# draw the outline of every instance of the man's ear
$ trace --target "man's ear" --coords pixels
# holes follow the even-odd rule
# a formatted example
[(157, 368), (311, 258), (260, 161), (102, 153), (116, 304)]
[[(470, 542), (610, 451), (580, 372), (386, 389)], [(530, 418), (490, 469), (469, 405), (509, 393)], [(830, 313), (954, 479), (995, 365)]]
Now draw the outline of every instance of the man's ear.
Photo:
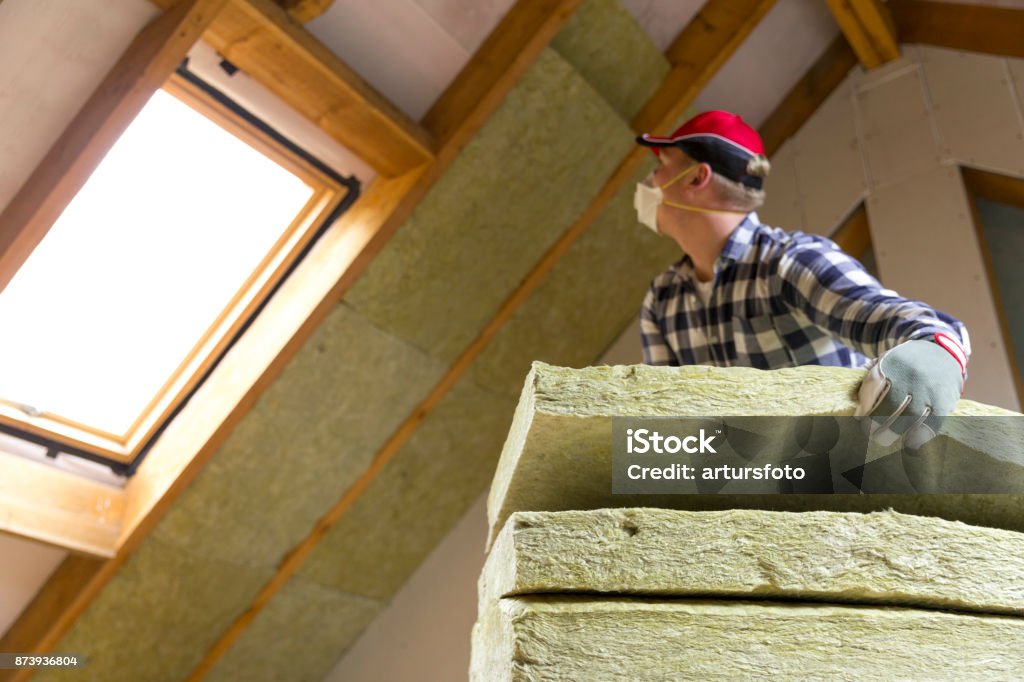
[(691, 186), (695, 189), (702, 189), (706, 187), (710, 184), (712, 175), (712, 170), (709, 164), (705, 163), (700, 163), (691, 178)]

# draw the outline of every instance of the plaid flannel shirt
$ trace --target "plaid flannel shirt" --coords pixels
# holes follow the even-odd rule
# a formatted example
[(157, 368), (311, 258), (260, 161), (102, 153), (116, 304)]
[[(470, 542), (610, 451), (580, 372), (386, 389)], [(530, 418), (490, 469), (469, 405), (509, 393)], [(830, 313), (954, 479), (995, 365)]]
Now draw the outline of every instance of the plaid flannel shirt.
[(695, 273), (691, 259), (686, 255), (654, 279), (641, 307), (641, 327), (645, 363), (655, 365), (690, 365), (743, 366), (770, 369), (812, 364), (860, 368), (885, 351), (905, 341), (922, 338), (933, 339), (935, 333), (944, 332), (960, 340), (969, 356), (970, 348), (966, 327), (958, 320), (917, 301), (905, 299), (882, 285), (828, 238), (797, 232), (790, 233), (760, 224), (756, 213), (750, 213), (729, 237), (714, 267), (714, 280), (707, 306), (700, 300), (693, 284)]

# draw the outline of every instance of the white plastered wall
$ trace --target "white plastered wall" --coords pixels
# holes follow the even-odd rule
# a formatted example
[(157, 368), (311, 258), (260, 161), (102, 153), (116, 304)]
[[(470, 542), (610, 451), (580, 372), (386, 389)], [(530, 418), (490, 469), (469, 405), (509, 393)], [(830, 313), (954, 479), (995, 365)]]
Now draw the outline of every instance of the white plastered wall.
[(1014, 409), (1020, 407), (997, 312), (971, 216), (970, 204), (958, 168), (967, 165), (1015, 177), (1024, 177), (1024, 116), (1021, 104), (1024, 87), (1024, 61), (930, 47), (903, 46), (903, 58), (870, 72), (856, 68), (804, 127), (776, 153), (768, 189), (768, 202), (759, 214), (764, 222), (790, 229), (829, 235), (863, 199), (866, 204), (873, 243), (882, 283), (907, 297), (922, 300), (963, 320), (970, 331), (973, 351), (966, 397)]

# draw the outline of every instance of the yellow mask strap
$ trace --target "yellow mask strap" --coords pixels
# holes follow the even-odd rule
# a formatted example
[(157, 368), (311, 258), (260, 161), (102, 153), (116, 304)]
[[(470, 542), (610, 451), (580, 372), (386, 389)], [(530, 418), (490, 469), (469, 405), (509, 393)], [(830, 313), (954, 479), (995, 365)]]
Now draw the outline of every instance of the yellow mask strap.
[[(673, 202), (663, 199), (662, 203), (667, 206), (687, 210), (704, 213), (737, 214), (746, 214), (748, 211), (742, 211), (705, 208)], [(697, 163), (690, 166), (682, 171), (676, 176), (666, 183), (659, 187), (663, 190), (672, 185), (696, 169), (701, 164)]]
[(676, 176), (666, 183), (660, 186), (660, 189), (664, 190), (666, 188), (670, 186), (678, 181), (690, 173), (697, 168), (700, 164), (693, 164), (687, 168), (682, 171)]
[(706, 208), (682, 204), (663, 200), (663, 204), (671, 207), (703, 213), (739, 214), (746, 214), (748, 211), (742, 211), (722, 209), (716, 209)]

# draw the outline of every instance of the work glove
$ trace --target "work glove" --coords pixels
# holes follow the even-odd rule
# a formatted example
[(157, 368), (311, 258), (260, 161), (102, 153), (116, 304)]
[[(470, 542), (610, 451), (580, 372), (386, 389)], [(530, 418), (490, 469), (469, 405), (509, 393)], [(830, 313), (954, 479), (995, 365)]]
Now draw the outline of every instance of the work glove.
[(967, 356), (959, 342), (949, 335), (936, 333), (933, 340), (920, 339), (905, 342), (882, 354), (871, 366), (859, 389), (859, 403), (854, 415), (861, 418), (864, 430), (873, 441), (887, 448), (903, 435), (905, 447), (913, 451), (935, 436), (945, 416), (949, 415), (962, 395), (966, 374)]

